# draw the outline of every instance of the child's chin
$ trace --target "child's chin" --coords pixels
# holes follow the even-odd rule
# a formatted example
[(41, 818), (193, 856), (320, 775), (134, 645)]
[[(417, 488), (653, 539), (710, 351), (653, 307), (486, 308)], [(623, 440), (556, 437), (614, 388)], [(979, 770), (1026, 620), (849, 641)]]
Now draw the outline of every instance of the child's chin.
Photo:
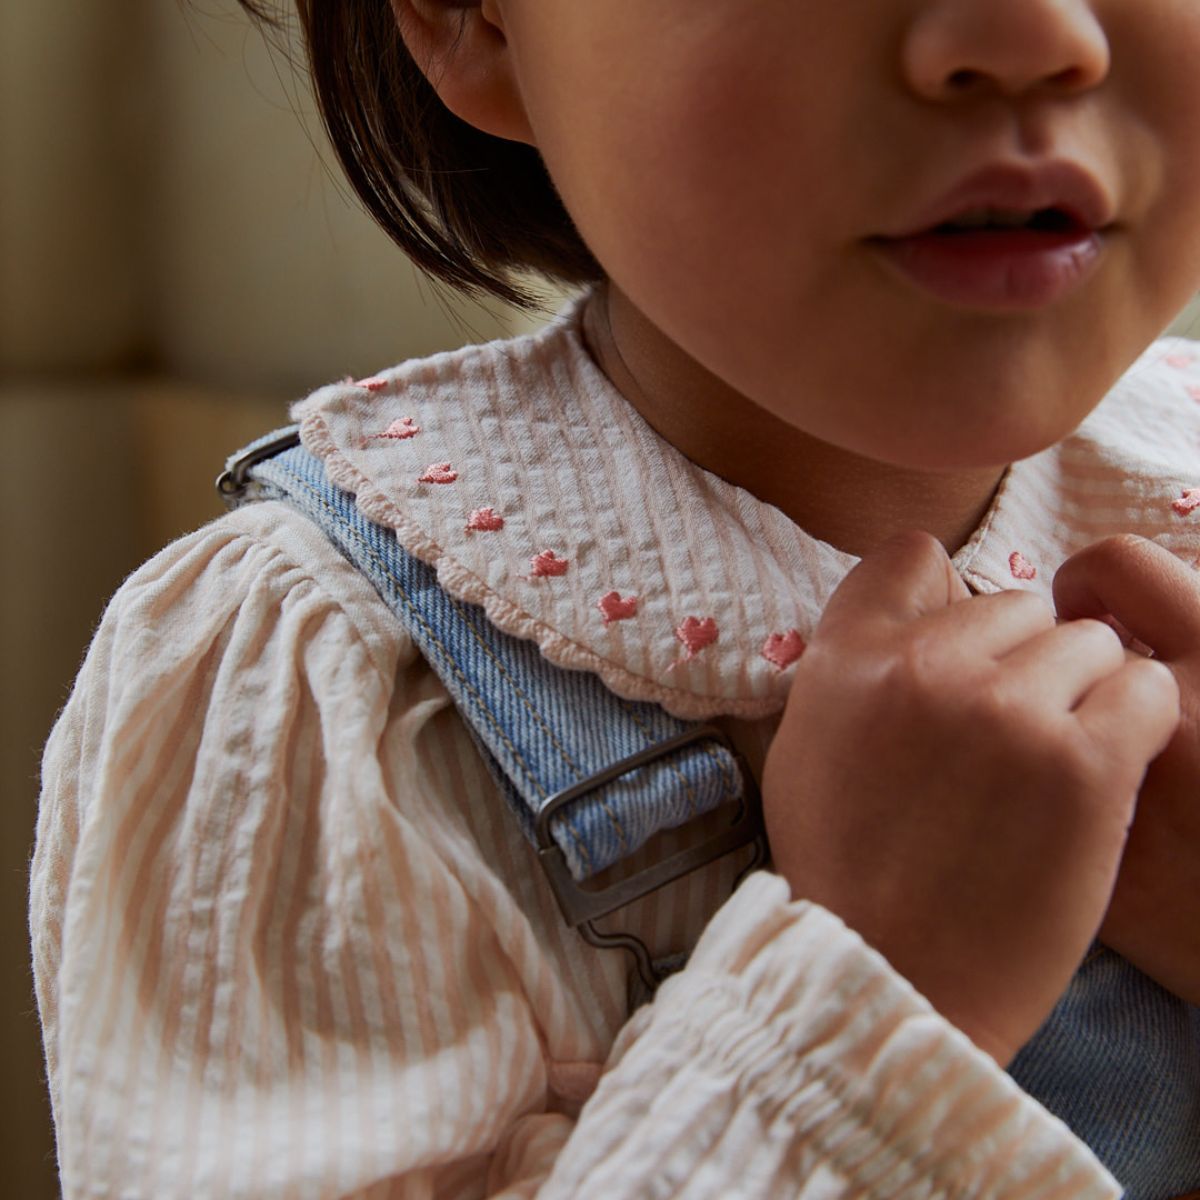
[(862, 456), (893, 467), (914, 471), (943, 474), (1003, 468), (1016, 461), (1036, 455), (1061, 440), (1065, 433), (1031, 437), (1026, 429), (1023, 436), (1007, 437), (993, 434), (976, 437), (956, 436), (941, 438), (931, 434), (924, 437), (904, 436), (892, 439), (881, 439), (862, 446), (847, 447)]

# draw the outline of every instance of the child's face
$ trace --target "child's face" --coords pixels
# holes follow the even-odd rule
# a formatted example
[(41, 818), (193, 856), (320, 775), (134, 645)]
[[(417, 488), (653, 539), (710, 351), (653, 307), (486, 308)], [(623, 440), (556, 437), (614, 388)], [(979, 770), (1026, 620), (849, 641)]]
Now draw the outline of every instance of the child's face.
[[(932, 469), (1004, 463), (1034, 452), (1069, 433), (1200, 283), (1200, 0), (509, 0), (500, 2), (505, 29), (533, 136), (582, 234), (621, 292), (680, 348), (727, 384), (799, 429), (868, 457)], [(997, 163), (1035, 165), (1066, 160), (1091, 175), (1113, 218), (1094, 269), (1063, 296), (1015, 306), (935, 296), (887, 266), (873, 237), (910, 231), (966, 177)]]

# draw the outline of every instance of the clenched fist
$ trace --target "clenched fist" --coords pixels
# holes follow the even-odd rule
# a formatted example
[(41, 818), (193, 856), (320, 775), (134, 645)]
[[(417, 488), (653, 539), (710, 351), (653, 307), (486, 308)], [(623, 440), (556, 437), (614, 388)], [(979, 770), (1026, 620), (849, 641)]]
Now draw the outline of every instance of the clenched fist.
[(1148, 765), (1168, 743), (1179, 721), (1179, 689), (1165, 665), (1144, 659), (1128, 660), (1118, 635), (1102, 621), (1084, 619), (1057, 625), (1050, 605), (1026, 592), (971, 596), (936, 539), (916, 532), (896, 537), (858, 564), (834, 595), (798, 666), (787, 706), (764, 768), (763, 797), (774, 862), (796, 897), (818, 901), (860, 932), (946, 1016), (1004, 1065), (1039, 1026), (1064, 990), (1108, 908), (1136, 798)]

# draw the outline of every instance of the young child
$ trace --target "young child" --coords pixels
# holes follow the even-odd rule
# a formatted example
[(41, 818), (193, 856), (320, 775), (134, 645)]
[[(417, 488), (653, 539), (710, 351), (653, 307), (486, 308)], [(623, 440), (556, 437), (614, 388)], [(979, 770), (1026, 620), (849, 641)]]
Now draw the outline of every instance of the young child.
[[(368, 582), (305, 517), (276, 500), (248, 505), (171, 546), (127, 580), (111, 604), (48, 747), (31, 894), (35, 963), (65, 1197), (1110, 1196), (1172, 1196), (1200, 1188), (1200, 585), (1200, 346), (1157, 336), (1200, 283), (1200, 18), (1185, 0), (702, 0), (300, 0), (315, 84), (340, 156), (369, 208), (418, 263), (457, 287), (513, 299), (521, 268), (584, 287), (539, 335), (445, 354), (316, 392), (295, 414), (329, 478), (495, 624), (619, 693), (726, 729), (760, 776), (773, 861), (730, 894), (738, 864), (721, 860), (636, 903), (611, 920), (662, 954), (691, 950), (688, 965), (630, 1012), (626, 956), (590, 946), (568, 928), (446, 691)], [(1101, 1117), (1078, 1136), (1069, 1127), (1082, 1101)]]

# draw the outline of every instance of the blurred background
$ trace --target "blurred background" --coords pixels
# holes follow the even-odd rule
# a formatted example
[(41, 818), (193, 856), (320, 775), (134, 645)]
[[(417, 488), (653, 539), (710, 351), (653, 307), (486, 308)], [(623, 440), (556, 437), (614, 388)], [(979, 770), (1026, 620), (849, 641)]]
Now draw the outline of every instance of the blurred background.
[(6, 583), (0, 590), (0, 767), (4, 800), (0, 812), (0, 1094), (0, 1192), (27, 1200), (58, 1196), (28, 952), (25, 907), (41, 745), (66, 695), (105, 602), (124, 576), (165, 542), (221, 514), (212, 482), (228, 452), (285, 421), (287, 402), (347, 373), (360, 377), (406, 358), (523, 331), (541, 320), (447, 300), (424, 281), (346, 196), (311, 110), (304, 81), (268, 49), (232, 0), (125, 0), (57, 5), (38, 0), (2, 0), (0, 16), (0, 529)]
[[(523, 332), (541, 319), (447, 300), (423, 280), (349, 200), (333, 172), (302, 81), (266, 47), (231, 0), (207, 0), (186, 9), (174, 0), (107, 0), (102, 4), (52, 5), (40, 0), (2, 0), (0, 14), (0, 523), (6, 584), (0, 588), (0, 768), (5, 802), (0, 809), (0, 1062), (7, 1064), (0, 1080), (0, 1178), (9, 1196), (49, 1200), (57, 1189), (25, 925), (26, 875), (35, 817), (39, 752), (107, 598), (126, 574), (163, 544), (221, 513), (212, 482), (227, 452), (286, 420), (286, 403), (323, 383), (471, 341)], [(1172, 328), (1183, 332), (1195, 318), (1194, 306)]]

